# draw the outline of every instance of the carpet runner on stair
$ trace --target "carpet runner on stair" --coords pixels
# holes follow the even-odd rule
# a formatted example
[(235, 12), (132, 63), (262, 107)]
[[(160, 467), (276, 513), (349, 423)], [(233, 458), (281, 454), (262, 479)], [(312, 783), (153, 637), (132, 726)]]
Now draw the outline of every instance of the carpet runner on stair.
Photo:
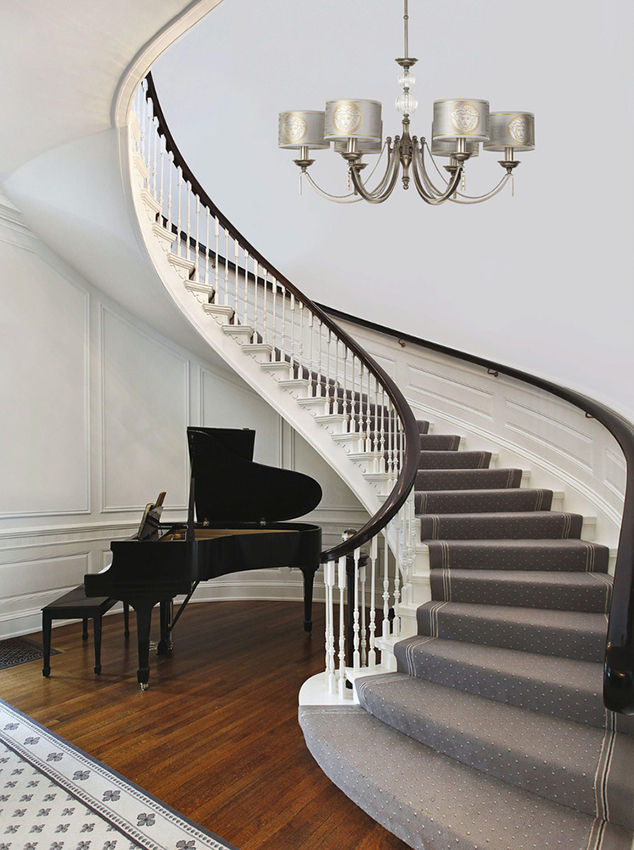
[(489, 469), (490, 452), (460, 451), (456, 435), (421, 435), (421, 457), (416, 485), (416, 509), (420, 519), (422, 541), (429, 547), (432, 600), (417, 609), (418, 634), (395, 645), (398, 672), (364, 677), (355, 681), (360, 707), (301, 706), (300, 720), (309, 749), (330, 778), (371, 815), (413, 847), (434, 850), (512, 849), (631, 850), (634, 833), (634, 718), (608, 713), (602, 705), (602, 665), (612, 580), (608, 573), (609, 549), (581, 539), (582, 516), (553, 510), (551, 490), (521, 488), (521, 469)]

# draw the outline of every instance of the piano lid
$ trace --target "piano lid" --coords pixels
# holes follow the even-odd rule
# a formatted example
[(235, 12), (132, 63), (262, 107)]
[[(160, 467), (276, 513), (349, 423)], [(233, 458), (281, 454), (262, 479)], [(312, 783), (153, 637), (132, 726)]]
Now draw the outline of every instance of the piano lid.
[(194, 488), (194, 494), (197, 522), (202, 523), (206, 520), (212, 523), (259, 522), (273, 522), (287, 520), (302, 516), (316, 507), (322, 496), (321, 488), (317, 481), (304, 474), (252, 462), (255, 436), (255, 430), (196, 427), (188, 427), (187, 432)]

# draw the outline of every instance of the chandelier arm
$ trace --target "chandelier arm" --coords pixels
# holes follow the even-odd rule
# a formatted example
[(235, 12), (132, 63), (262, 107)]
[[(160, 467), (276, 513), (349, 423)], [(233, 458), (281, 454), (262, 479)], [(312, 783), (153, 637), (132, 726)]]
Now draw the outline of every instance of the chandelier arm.
[[(380, 159), (375, 164), (367, 179), (361, 182), (360, 173), (360, 169), (354, 169), (353, 163), (350, 163), (351, 178), (353, 169), (357, 173), (360, 182), (366, 195), (379, 198), (382, 195), (393, 178), (394, 172), (394, 168), (397, 167), (398, 159), (397, 151), (398, 141), (395, 141), (394, 147), (391, 147), (387, 139), (380, 157), (387, 148), (387, 158), (384, 173), (374, 188), (370, 189), (368, 185), (379, 165)], [(367, 200), (363, 195), (361, 197)]]
[[(456, 196), (449, 199), (452, 203), (456, 203), (466, 205), (480, 203), (485, 201), (497, 195), (506, 185), (512, 175), (506, 173), (494, 187), (489, 192), (475, 196), (460, 192), (456, 192)], [(431, 152), (428, 144), (425, 139), (424, 145), (438, 174), (445, 184), (448, 182), (440, 170)], [(438, 191), (428, 174), (426, 169), (424, 169), (424, 174), (433, 190)]]
[(447, 178), (439, 170), (431, 152), (430, 155), (434, 165), (444, 185), (440, 190), (433, 182), (426, 169), (422, 156), (422, 142), (420, 147), (414, 145), (414, 151), (413, 158), (417, 160), (416, 165), (420, 170), (420, 175), (424, 186), (428, 193), (438, 197), (446, 189), (448, 182)]
[(371, 192), (367, 190), (360, 178), (359, 172), (352, 163), (350, 173), (353, 185), (355, 189), (362, 198), (370, 203), (378, 204), (384, 202), (391, 194), (396, 184), (399, 169), (400, 161), (398, 145), (396, 143), (391, 153), (391, 161), (388, 161), (388, 166), (385, 174), (378, 186), (375, 190)]
[(386, 139), (381, 151), (367, 178), (363, 183), (366, 188), (373, 177), (381, 161), (386, 150), (387, 150), (387, 159), (385, 171), (378, 184), (372, 191), (372, 193), (382, 192), (386, 185), (390, 174), (390, 158), (392, 154), (392, 149), (390, 146), (390, 139)]
[(345, 195), (335, 195), (327, 192), (320, 187), (312, 177), (307, 170), (304, 175), (312, 189), (318, 196), (336, 203), (345, 204), (356, 203), (364, 199), (352, 192)]
[[(418, 157), (412, 156), (412, 170), (415, 186), (421, 198), (430, 205), (439, 205), (446, 201), (456, 191), (463, 173), (463, 168), (462, 164), (458, 165), (445, 191), (438, 195), (431, 194), (427, 191), (423, 182), (419, 168)], [(421, 155), (421, 164), (424, 169), (424, 159)]]
[(465, 205), (481, 203), (493, 197), (501, 192), (512, 177), (512, 174), (506, 173), (495, 187), (488, 192), (479, 196), (472, 196), (461, 193), (460, 192), (456, 193), (457, 197), (448, 199), (452, 202)]

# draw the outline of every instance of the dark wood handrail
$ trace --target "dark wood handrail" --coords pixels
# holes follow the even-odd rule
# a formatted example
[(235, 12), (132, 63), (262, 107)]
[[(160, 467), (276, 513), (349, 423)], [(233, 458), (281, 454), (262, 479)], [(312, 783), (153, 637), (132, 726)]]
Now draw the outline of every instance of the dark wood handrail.
[(426, 348), (482, 367), (493, 374), (502, 374), (541, 389), (570, 403), (601, 423), (619, 443), (625, 457), (627, 466), (625, 499), (617, 554), (604, 664), (604, 703), (608, 709), (634, 715), (634, 425), (622, 415), (599, 402), (571, 389), (511, 367), (434, 342), (416, 337), (351, 315), (331, 307), (319, 305), (326, 311), (336, 317), (396, 338), (403, 342)]
[(236, 241), (288, 291), (310, 310), (352, 353), (375, 378), (385, 390), (402, 424), (405, 440), (402, 464), (396, 483), (385, 501), (379, 509), (354, 535), (322, 553), (321, 558), (322, 562), (332, 561), (349, 554), (379, 534), (399, 511), (414, 486), (418, 468), (419, 448), (419, 435), (416, 419), (402, 393), (384, 369), (320, 307), (315, 304), (268, 261), (263, 256), (232, 224), (221, 212), (208, 195), (187, 164), (170, 131), (158, 97), (151, 73), (146, 76), (147, 96), (152, 100), (153, 114), (157, 121), (159, 134), (164, 136), (167, 150), (172, 154), (175, 166), (181, 169), (183, 177), (203, 204)]

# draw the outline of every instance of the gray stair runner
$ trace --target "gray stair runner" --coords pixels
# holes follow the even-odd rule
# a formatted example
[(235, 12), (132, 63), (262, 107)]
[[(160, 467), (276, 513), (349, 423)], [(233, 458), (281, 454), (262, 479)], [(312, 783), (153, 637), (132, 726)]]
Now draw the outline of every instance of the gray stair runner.
[(631, 850), (632, 834), (623, 828), (518, 788), (435, 751), (383, 723), (361, 708), (306, 706), (300, 708), (299, 718), (308, 748), (327, 776), (359, 806), (416, 850), (555, 850)]
[(360, 707), (308, 706), (300, 708), (300, 721), (309, 749), (330, 778), (373, 817), (413, 847), (434, 850), (490, 848), (494, 850), (600, 850), (634, 848), (634, 719), (605, 711), (602, 702), (602, 667), (612, 580), (608, 573), (609, 549), (580, 539), (583, 518), (577, 514), (551, 511), (552, 490), (521, 488), (521, 469), (489, 469), (489, 452), (461, 451), (443, 435), (423, 436), (416, 485), (416, 509), (429, 554), (432, 600), (417, 610), (418, 635), (395, 644), (398, 672), (356, 679)]
[(421, 540), (432, 539), (458, 540), (463, 539), (480, 539), (484, 538), (497, 539), (501, 536), (508, 539), (553, 538), (579, 538), (584, 518), (580, 515), (545, 511), (524, 512), (512, 512), (461, 514), (427, 514), (421, 516)]
[(437, 450), (447, 450), (454, 451), (458, 450), (460, 442), (460, 436), (455, 435), (427, 434), (420, 433), (420, 448), (422, 451)]
[(484, 599), (488, 604), (509, 606), (608, 613), (611, 598), (612, 578), (604, 573), (554, 572), (487, 570), (433, 570), (431, 574), (431, 585), (433, 598), (444, 598), (451, 602), (476, 603)]
[(609, 548), (583, 540), (572, 539), (550, 540), (546, 539), (520, 540), (493, 540), (427, 541), (431, 568), (514, 570), (535, 570), (608, 572)]
[(497, 488), (515, 488), (520, 486), (522, 475), (522, 469), (420, 469), (416, 477), (415, 491), (442, 490), (463, 490)]
[(537, 511), (550, 510), (553, 496), (552, 490), (522, 488), (510, 489), (505, 489), (428, 491), (415, 493), (417, 513), (443, 514), (448, 513), (483, 513), (499, 511)]
[(491, 458), (491, 452), (475, 451), (452, 451), (431, 450), (427, 451), (421, 451), (419, 459), (419, 469), (484, 469), (488, 468)]
[[(594, 788), (595, 772), (610, 738), (614, 737), (612, 731), (542, 715), (470, 694), (462, 694), (458, 701), (453, 688), (416, 679), (404, 673), (360, 679), (357, 690), (362, 707), (393, 728), (438, 751), (507, 782), (594, 816), (596, 808)], [(630, 768), (634, 758), (634, 738), (622, 734), (613, 743), (612, 763), (604, 792), (613, 820), (629, 828), (634, 829), (634, 811), (627, 790), (631, 781)]]

